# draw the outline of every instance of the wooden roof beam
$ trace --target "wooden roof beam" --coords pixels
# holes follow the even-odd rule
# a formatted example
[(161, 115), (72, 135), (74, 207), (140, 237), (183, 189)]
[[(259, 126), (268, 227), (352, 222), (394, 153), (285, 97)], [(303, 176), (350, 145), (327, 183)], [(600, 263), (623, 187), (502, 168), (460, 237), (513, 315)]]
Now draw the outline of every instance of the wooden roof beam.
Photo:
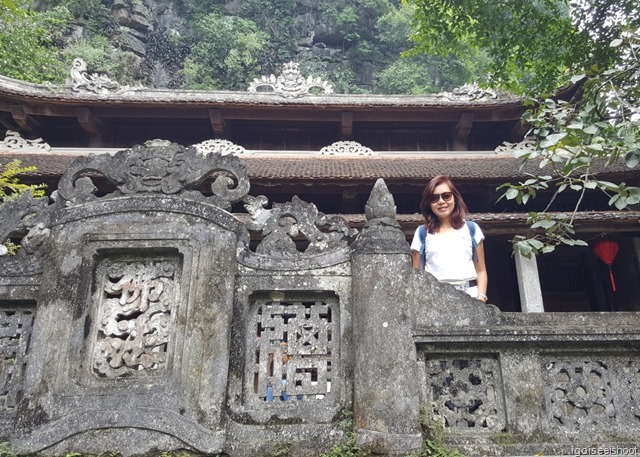
[(76, 107), (76, 117), (79, 123), (83, 130), (92, 135), (101, 135), (105, 133), (106, 128), (105, 123), (96, 117), (93, 113), (90, 108), (86, 107)]
[(509, 132), (509, 142), (520, 142), (525, 136), (529, 129), (530, 124), (521, 119), (516, 122)]
[(221, 110), (215, 109), (209, 109), (208, 112), (210, 122), (216, 138), (224, 138), (227, 131), (227, 124), (223, 117)]
[(31, 116), (27, 112), (25, 106), (21, 105), (11, 105), (11, 113), (14, 120), (19, 127), (30, 134), (35, 134), (40, 126), (38, 122)]
[(353, 112), (341, 112), (341, 140), (348, 140), (352, 138), (353, 128)]
[(467, 140), (473, 126), (475, 114), (467, 111), (466, 113), (462, 113), (458, 122), (454, 128), (452, 134), (452, 150), (457, 151), (464, 151), (468, 150), (468, 144)]

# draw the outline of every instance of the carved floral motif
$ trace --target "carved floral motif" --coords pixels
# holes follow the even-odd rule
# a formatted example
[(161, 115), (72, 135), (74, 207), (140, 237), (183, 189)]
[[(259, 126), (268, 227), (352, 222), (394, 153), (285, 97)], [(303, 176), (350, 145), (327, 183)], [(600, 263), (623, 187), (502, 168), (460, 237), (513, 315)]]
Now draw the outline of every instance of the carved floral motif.
[(99, 270), (103, 283), (100, 297), (97, 344), (95, 345), (93, 368), (98, 376), (111, 378), (132, 376), (166, 368), (167, 346), (173, 330), (172, 313), (175, 308), (177, 262), (168, 260), (134, 262), (116, 261), (106, 261)]
[(261, 89), (266, 89), (270, 92), (272, 92), (288, 98), (293, 98), (300, 97), (309, 93), (312, 88), (317, 88), (323, 90), (325, 95), (333, 93), (333, 89), (330, 83), (318, 77), (309, 76), (305, 79), (301, 74), (299, 68), (299, 64), (294, 62), (288, 62), (283, 67), (282, 74), (278, 76), (272, 75), (254, 79), (250, 84), (247, 90), (250, 92), (257, 92)]
[(360, 143), (353, 141), (339, 141), (322, 148), (318, 153), (323, 155), (358, 156), (362, 156), (364, 155), (369, 156), (374, 155), (374, 152), (369, 148), (360, 144)]
[(614, 395), (611, 384), (611, 376), (608, 365), (600, 361), (584, 360), (564, 360), (547, 363), (547, 375), (550, 397), (548, 401), (549, 409), (556, 425), (571, 431), (578, 431), (595, 427), (599, 429), (615, 425), (616, 419), (616, 409), (613, 401)]
[(517, 143), (512, 143), (505, 141), (495, 149), (495, 153), (511, 153), (517, 155), (523, 152), (535, 151), (537, 142), (534, 136), (527, 136), (521, 141)]
[[(329, 217), (319, 211), (315, 205), (304, 201), (294, 196), (291, 202), (283, 203), (274, 203), (272, 209), (264, 209), (268, 201), (264, 196), (254, 197), (248, 196), (244, 198), (245, 207), (253, 219), (248, 225), (249, 230), (261, 232), (264, 237), (256, 249), (256, 253), (277, 258), (290, 258), (323, 253), (348, 246), (350, 241), (358, 232), (354, 229), (350, 229), (346, 220), (338, 216)], [(303, 239), (307, 245), (303, 251), (299, 250), (295, 239)]]
[(205, 156), (215, 153), (221, 154), (222, 156), (230, 154), (237, 155), (251, 153), (243, 147), (227, 140), (213, 139), (192, 145), (197, 151)]
[(72, 83), (72, 89), (77, 92), (90, 92), (98, 94), (103, 94), (120, 91), (121, 87), (120, 84), (112, 80), (105, 75), (94, 73), (91, 74), (87, 72), (87, 66), (85, 61), (80, 58), (75, 58), (72, 63), (72, 67), (70, 72)]
[[(246, 195), (249, 189), (249, 181), (244, 167), (237, 157), (214, 152), (205, 156), (192, 147), (186, 148), (180, 145), (161, 140), (154, 140), (142, 145), (137, 145), (130, 149), (120, 151), (113, 156), (106, 154), (75, 159), (59, 183), (59, 196), (68, 204), (93, 200), (96, 189), (90, 177), (82, 176), (95, 171), (102, 174), (119, 189), (114, 195), (145, 193), (186, 196), (207, 202), (223, 208), (229, 208), (231, 203), (239, 201)], [(207, 178), (212, 178), (211, 190), (213, 195), (206, 198), (198, 189)]]
[(51, 149), (49, 144), (45, 142), (40, 138), (33, 140), (23, 139), (18, 131), (7, 130), (6, 132), (4, 141), (0, 142), (0, 148), (4, 147), (10, 149), (24, 150), (27, 151), (32, 150), (36, 151), (49, 150)]

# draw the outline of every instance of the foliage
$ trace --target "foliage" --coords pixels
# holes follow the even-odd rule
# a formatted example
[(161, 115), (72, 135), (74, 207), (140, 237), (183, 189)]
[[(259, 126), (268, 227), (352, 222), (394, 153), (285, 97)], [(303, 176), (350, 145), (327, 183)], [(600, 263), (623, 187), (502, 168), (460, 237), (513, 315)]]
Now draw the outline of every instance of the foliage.
[(16, 2), (14, 5), (4, 3), (0, 5), (0, 61), (0, 74), (17, 79), (38, 83), (46, 81), (55, 82), (63, 82), (64, 70), (58, 56), (58, 52), (61, 45), (61, 38), (71, 17), (69, 12), (64, 6), (56, 7), (49, 11), (40, 13), (29, 10), (26, 4)]
[(351, 411), (347, 411), (344, 415), (341, 425), (346, 434), (347, 440), (344, 444), (332, 447), (327, 453), (324, 453), (317, 457), (369, 457), (371, 454), (367, 451), (363, 450), (356, 446), (353, 419)]
[(257, 76), (256, 65), (260, 54), (266, 43), (267, 35), (260, 31), (252, 21), (233, 16), (223, 16), (213, 12), (197, 20), (194, 25), (194, 42), (191, 53), (185, 61), (184, 74), (187, 88), (196, 89), (245, 89), (249, 82)]
[[(573, 223), (588, 191), (600, 190), (609, 196), (609, 204), (621, 210), (640, 201), (640, 189), (598, 179), (598, 173), (611, 166), (619, 166), (622, 157), (629, 168), (636, 168), (640, 160), (640, 62), (640, 15), (636, 0), (517, 0), (506, 2), (494, 2), (487, 0), (403, 0), (417, 7), (414, 53), (460, 54), (470, 47), (485, 50), (490, 57), (491, 84), (527, 95), (532, 106), (522, 118), (532, 127), (529, 132), (536, 140), (535, 150), (520, 152), (524, 164), (537, 163), (540, 169), (522, 182), (505, 184), (503, 197), (523, 204), (540, 195), (550, 196), (548, 204), (542, 212), (529, 214), (529, 223), (534, 235), (515, 237), (515, 248), (525, 256), (553, 251), (558, 244), (580, 245), (585, 243), (575, 236)], [(576, 191), (575, 208), (571, 214), (549, 214), (559, 193)], [(574, 84), (569, 99), (549, 96), (551, 92), (568, 83)]]
[(22, 167), (20, 160), (13, 160), (4, 165), (3, 169), (0, 167), (0, 204), (10, 198), (14, 198), (28, 190), (31, 190), (34, 197), (38, 198), (44, 196), (44, 190), (46, 186), (42, 184), (37, 185), (25, 184), (20, 181), (18, 176), (36, 171), (36, 166), (28, 166)]
[(619, 37), (623, 30), (621, 22), (626, 22), (632, 27), (638, 27), (640, 21), (635, 0), (514, 0), (507, 2), (496, 2), (489, 0), (403, 0), (416, 6), (414, 41), (416, 45), (414, 52), (463, 55), (471, 47), (486, 50), (492, 59), (490, 70), (494, 84), (518, 93), (524, 92), (537, 95), (555, 90), (567, 77), (567, 71), (575, 72), (594, 67), (607, 69), (615, 60), (616, 56), (607, 45), (610, 41)]
[(258, 62), (263, 74), (277, 73), (283, 63), (296, 59), (297, 43), (300, 37), (300, 21), (294, 14), (296, 6), (296, 0), (243, 0), (240, 11), (242, 17), (253, 21), (261, 31), (265, 32), (268, 36), (266, 43), (259, 57)]
[(390, 61), (389, 65), (378, 72), (376, 92), (392, 94), (415, 94), (434, 93), (455, 88), (473, 80), (481, 80), (487, 60), (482, 52), (470, 48), (463, 58), (453, 55), (444, 56), (434, 55), (413, 55), (407, 52), (411, 46), (410, 37), (412, 30), (411, 24), (416, 10), (415, 6), (411, 4), (404, 4), (398, 9), (393, 9), (381, 17), (377, 22), (376, 27), (381, 48), (387, 55), (394, 56)]
[(442, 423), (435, 418), (429, 415), (425, 409), (421, 409), (420, 414), (420, 419), (424, 443), (424, 447), (422, 453), (417, 457), (465, 457), (458, 450), (447, 446), (445, 442), (445, 438), (447, 431)]
[[(540, 252), (552, 252), (557, 244), (580, 245), (587, 244), (574, 238), (573, 221), (587, 191), (600, 190), (609, 196), (609, 204), (620, 210), (640, 203), (640, 188), (627, 186), (624, 182), (617, 184), (598, 178), (596, 171), (617, 164), (622, 157), (629, 168), (636, 168), (640, 161), (640, 57), (640, 31), (626, 34), (612, 42), (612, 47), (619, 50), (620, 57), (613, 67), (588, 77), (580, 74), (573, 79), (583, 82), (584, 88), (577, 97), (569, 101), (547, 99), (525, 114), (524, 119), (531, 124), (531, 131), (538, 139), (536, 150), (523, 150), (519, 154), (525, 163), (537, 160), (541, 175), (531, 175), (528, 180), (516, 184), (508, 183), (500, 187), (505, 189), (504, 197), (525, 204), (541, 191), (553, 190), (549, 203), (542, 213), (530, 213), (528, 221), (532, 229), (540, 231), (531, 237), (517, 237), (516, 248), (525, 256)], [(573, 214), (547, 215), (559, 193), (576, 191), (577, 200)]]
[(133, 85), (141, 81), (143, 70), (140, 65), (140, 59), (130, 52), (114, 47), (106, 36), (97, 35), (89, 39), (76, 39), (70, 42), (62, 52), (66, 68), (70, 68), (74, 58), (79, 57), (85, 61), (89, 72), (104, 74), (117, 81), (122, 84), (128, 84)]

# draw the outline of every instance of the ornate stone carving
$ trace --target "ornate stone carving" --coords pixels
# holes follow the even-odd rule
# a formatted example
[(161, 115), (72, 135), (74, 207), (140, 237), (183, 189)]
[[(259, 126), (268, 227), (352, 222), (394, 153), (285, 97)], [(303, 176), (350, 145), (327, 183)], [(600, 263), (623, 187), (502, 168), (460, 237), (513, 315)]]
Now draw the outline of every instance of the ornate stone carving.
[[(244, 167), (237, 157), (214, 152), (205, 156), (201, 154), (193, 147), (186, 148), (174, 143), (155, 140), (144, 145), (137, 145), (130, 149), (120, 151), (113, 156), (106, 154), (97, 156), (81, 157), (75, 160), (60, 181), (59, 194), (63, 203), (67, 205), (91, 200), (96, 198), (94, 194), (96, 189), (90, 178), (83, 175), (93, 172), (101, 173), (118, 189), (112, 196), (142, 193), (186, 196), (224, 208), (230, 208), (231, 203), (239, 201), (246, 195), (249, 189), (249, 181)], [(212, 179), (211, 189), (213, 196), (205, 197), (198, 189), (206, 179)]]
[(258, 92), (262, 88), (285, 97), (290, 98), (300, 97), (309, 93), (312, 88), (318, 88), (324, 91), (324, 95), (333, 93), (333, 89), (330, 83), (318, 77), (309, 76), (305, 79), (301, 74), (299, 68), (299, 64), (294, 62), (289, 62), (283, 65), (282, 74), (278, 76), (272, 75), (254, 79), (250, 84), (248, 88), (248, 92)]
[(4, 147), (10, 149), (15, 149), (27, 151), (31, 150), (34, 151), (50, 150), (50, 145), (40, 138), (33, 140), (23, 139), (18, 131), (7, 130), (6, 132), (4, 141), (0, 142), (0, 148)]
[(339, 141), (331, 144), (331, 145), (323, 147), (318, 153), (324, 155), (356, 156), (364, 156), (362, 155), (370, 156), (375, 154), (370, 148), (366, 147), (355, 141)]
[(523, 153), (533, 151), (536, 149), (537, 141), (535, 137), (531, 136), (527, 136), (521, 141), (517, 143), (512, 143), (505, 141), (495, 149), (496, 153), (503, 153), (513, 154), (517, 156), (521, 155)]
[(48, 202), (48, 198), (33, 198), (31, 191), (27, 191), (16, 198), (7, 200), (0, 206), (0, 244), (8, 239), (11, 235), (25, 232), (39, 223), (44, 215)]
[(630, 412), (637, 425), (640, 424), (640, 360), (626, 360), (622, 367), (623, 377), (623, 386), (627, 392), (629, 392), (631, 399), (630, 405), (632, 410)]
[[(276, 258), (292, 258), (323, 253), (347, 247), (350, 241), (358, 232), (354, 229), (350, 229), (346, 220), (338, 216), (329, 217), (319, 211), (315, 205), (304, 201), (294, 196), (291, 202), (283, 203), (274, 203), (271, 210), (265, 209), (268, 200), (263, 196), (256, 197), (248, 196), (244, 199), (245, 207), (253, 219), (248, 225), (249, 230), (261, 232), (264, 237), (256, 249), (256, 253)], [(295, 239), (301, 240), (306, 246), (302, 251), (298, 249)]]
[(135, 376), (166, 369), (167, 347), (173, 331), (173, 318), (177, 289), (178, 262), (174, 259), (134, 261), (124, 261), (105, 259), (97, 270), (100, 283), (100, 296), (97, 339), (93, 356), (93, 370), (100, 377), (114, 378)]
[(436, 96), (456, 101), (467, 101), (484, 100), (497, 99), (497, 93), (491, 89), (484, 89), (474, 82), (473, 84), (466, 84), (454, 89), (450, 92), (442, 92), (436, 95)]
[(238, 155), (251, 153), (241, 146), (227, 140), (213, 139), (192, 145), (197, 151), (205, 156), (215, 153), (218, 153), (224, 156), (229, 154)]
[(122, 89), (119, 83), (110, 79), (105, 75), (94, 73), (91, 74), (86, 71), (87, 69), (86, 62), (80, 58), (75, 58), (72, 63), (72, 66), (70, 71), (72, 87), (73, 91), (80, 92), (90, 92), (98, 94), (103, 94), (116, 92)]
[(23, 381), (23, 376), (32, 328), (33, 314), (31, 310), (1, 310), (0, 316), (0, 411), (15, 408), (21, 392)]
[(616, 421), (616, 412), (613, 400), (614, 396), (612, 389), (608, 365), (600, 361), (578, 360), (548, 362), (546, 367), (549, 398), (547, 400), (548, 406), (555, 424), (567, 430), (576, 432), (594, 428), (601, 429), (608, 428), (614, 425)]
[(284, 295), (277, 297), (275, 292), (273, 301), (258, 301), (250, 324), (252, 345), (247, 354), (247, 365), (252, 374), (247, 381), (253, 394), (253, 403), (261, 402), (312, 401), (324, 400), (330, 394), (338, 348), (337, 339), (338, 329), (336, 325), (334, 304), (321, 300), (286, 300)]
[(431, 388), (434, 413), (442, 419), (446, 427), (465, 430), (472, 429), (479, 431), (501, 431), (505, 425), (505, 417), (499, 366), (497, 360), (491, 358), (452, 360), (438, 358), (426, 360), (426, 367)]

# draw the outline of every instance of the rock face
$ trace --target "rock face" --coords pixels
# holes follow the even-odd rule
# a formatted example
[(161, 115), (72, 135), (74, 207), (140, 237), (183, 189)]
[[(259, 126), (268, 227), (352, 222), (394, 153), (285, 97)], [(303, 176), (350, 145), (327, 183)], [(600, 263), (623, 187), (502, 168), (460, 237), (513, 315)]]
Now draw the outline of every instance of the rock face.
[[(173, 87), (180, 83), (176, 79), (176, 68), (168, 57), (169, 49), (167, 43), (172, 37), (189, 35), (189, 24), (185, 8), (181, 8), (178, 3), (166, 0), (115, 0), (111, 8), (111, 16), (117, 28), (112, 35), (112, 40), (115, 46), (136, 56), (148, 77), (144, 84), (151, 87)], [(345, 44), (341, 35), (326, 13), (322, 11), (320, 2), (300, 1), (296, 2), (293, 17), (299, 24), (298, 52), (295, 61), (321, 60), (329, 73), (345, 68), (355, 68), (358, 85), (364, 88), (372, 87), (376, 65), (372, 62), (355, 62)], [(225, 14), (236, 15), (241, 11), (241, 1), (236, 0), (226, 2), (222, 9)], [(87, 32), (82, 25), (76, 25), (73, 30), (73, 36), (77, 38)]]

